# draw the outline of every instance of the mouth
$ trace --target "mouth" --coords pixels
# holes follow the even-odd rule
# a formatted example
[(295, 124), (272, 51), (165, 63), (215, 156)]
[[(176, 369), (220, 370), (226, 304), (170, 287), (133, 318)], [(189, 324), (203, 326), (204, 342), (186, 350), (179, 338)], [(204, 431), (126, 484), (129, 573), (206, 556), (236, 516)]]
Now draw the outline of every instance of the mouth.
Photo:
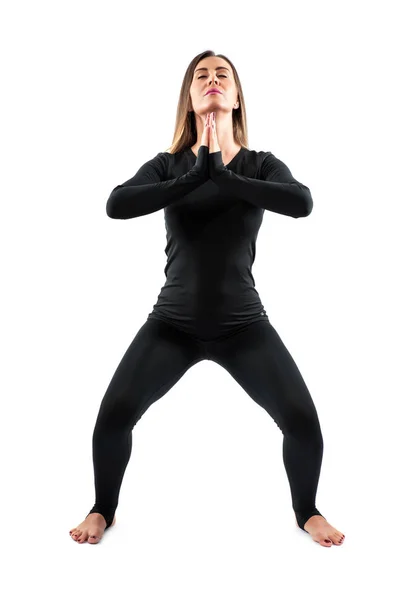
[(208, 91), (206, 94), (206, 95), (218, 93), (216, 94), (220, 94), (223, 93), (218, 90), (213, 89), (213, 90)]

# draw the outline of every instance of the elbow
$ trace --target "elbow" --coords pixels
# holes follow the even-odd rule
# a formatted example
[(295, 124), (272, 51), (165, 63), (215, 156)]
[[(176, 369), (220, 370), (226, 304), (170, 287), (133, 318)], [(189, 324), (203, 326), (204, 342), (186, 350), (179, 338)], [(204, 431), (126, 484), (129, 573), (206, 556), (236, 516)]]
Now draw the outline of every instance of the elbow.
[(115, 192), (115, 190), (121, 186), (117, 186), (117, 187), (113, 189), (107, 201), (106, 206), (106, 212), (107, 216), (113, 219), (118, 219), (122, 217), (118, 214), (118, 205), (117, 198)]
[(304, 202), (304, 216), (306, 217), (310, 215), (313, 209), (313, 199), (312, 199), (310, 191), (308, 189), (308, 193), (305, 197)]
[(310, 191), (306, 186), (302, 186), (304, 191), (303, 195), (302, 196), (302, 202), (300, 203), (301, 209), (295, 216), (295, 218), (302, 218), (306, 217), (310, 215), (313, 209), (313, 200)]
[(108, 201), (107, 200), (106, 208), (106, 212), (107, 216), (113, 219), (114, 219), (118, 218), (116, 214), (115, 210), (112, 204)]

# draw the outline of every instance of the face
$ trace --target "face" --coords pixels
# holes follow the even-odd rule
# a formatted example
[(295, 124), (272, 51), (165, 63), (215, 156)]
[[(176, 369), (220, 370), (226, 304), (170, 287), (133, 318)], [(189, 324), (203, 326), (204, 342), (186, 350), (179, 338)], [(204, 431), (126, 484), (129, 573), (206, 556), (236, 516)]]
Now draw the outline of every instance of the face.
[[(194, 112), (205, 117), (208, 112), (215, 111), (217, 113), (221, 111), (230, 112), (236, 104), (238, 99), (238, 93), (231, 67), (226, 61), (218, 57), (207, 57), (199, 62), (195, 68), (190, 91), (192, 106)], [(211, 88), (216, 88), (220, 93), (207, 93)]]

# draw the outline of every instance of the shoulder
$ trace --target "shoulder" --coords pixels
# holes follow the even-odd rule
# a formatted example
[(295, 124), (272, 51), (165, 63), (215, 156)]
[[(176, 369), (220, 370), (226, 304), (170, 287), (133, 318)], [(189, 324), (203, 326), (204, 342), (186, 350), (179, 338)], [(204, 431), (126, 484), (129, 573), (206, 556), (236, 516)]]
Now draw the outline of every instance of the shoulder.
[(273, 156), (271, 152), (270, 151), (258, 150), (254, 150), (246, 149), (246, 157), (248, 161), (253, 162), (259, 166), (270, 156)]
[(260, 151), (261, 159), (261, 173), (263, 178), (267, 180), (281, 182), (296, 182), (289, 168), (285, 162), (270, 151)]
[(157, 172), (161, 180), (168, 180), (177, 176), (183, 168), (185, 173), (189, 167), (185, 162), (187, 159), (187, 150), (181, 150), (181, 151), (173, 153), (166, 151), (158, 152), (151, 160), (152, 166)]
[(158, 153), (148, 160), (147, 164), (151, 166), (157, 173), (161, 179), (165, 178), (170, 166), (173, 155), (168, 152), (163, 151)]
[(166, 152), (168, 151), (159, 152), (155, 157), (159, 162), (169, 167), (170, 166), (174, 164), (178, 161), (181, 160), (185, 153), (184, 149), (182, 151), (174, 153)]
[(243, 155), (243, 159), (244, 163), (250, 166), (251, 165), (255, 178), (260, 178), (260, 175), (263, 169), (264, 160), (272, 153), (268, 151), (258, 150), (253, 150), (246, 147), (246, 151)]

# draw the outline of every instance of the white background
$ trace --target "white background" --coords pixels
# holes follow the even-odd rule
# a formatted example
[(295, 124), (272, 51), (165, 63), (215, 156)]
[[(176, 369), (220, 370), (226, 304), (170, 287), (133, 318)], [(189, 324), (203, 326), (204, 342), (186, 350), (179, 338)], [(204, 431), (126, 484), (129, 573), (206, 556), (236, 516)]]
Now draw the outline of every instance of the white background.
[[(1, 197), (2, 303), (2, 544), (5, 555), (3, 585), (10, 587), (6, 598), (130, 597), (142, 600), (308, 598), (399, 597), (394, 557), (398, 554), (398, 376), (399, 169), (398, 70), (398, 22), (394, 17), (395, 2), (330, 2), (186, 3), (81, 2), (11, 2), (1, 8), (2, 83), (2, 193)], [(267, 211), (258, 238), (253, 274), (268, 315), (298, 365), (317, 407), (324, 439), (324, 453), (316, 505), (332, 525), (347, 535), (343, 546), (322, 547), (296, 527), (282, 455), (282, 434), (267, 413), (218, 365), (206, 360), (189, 370), (170, 392), (150, 407), (133, 431), (133, 451), (122, 485), (116, 526), (107, 530), (99, 545), (76, 544), (67, 533), (81, 522), (94, 503), (91, 437), (101, 399), (123, 354), (152, 309), (164, 281), (165, 235), (163, 211), (127, 221), (110, 219), (104, 210), (111, 189), (134, 175), (142, 164), (171, 145), (179, 92), (185, 70), (194, 56), (207, 49), (227, 55), (239, 71), (245, 97), (251, 149), (272, 151), (311, 192), (315, 206), (309, 218), (295, 219)]]

